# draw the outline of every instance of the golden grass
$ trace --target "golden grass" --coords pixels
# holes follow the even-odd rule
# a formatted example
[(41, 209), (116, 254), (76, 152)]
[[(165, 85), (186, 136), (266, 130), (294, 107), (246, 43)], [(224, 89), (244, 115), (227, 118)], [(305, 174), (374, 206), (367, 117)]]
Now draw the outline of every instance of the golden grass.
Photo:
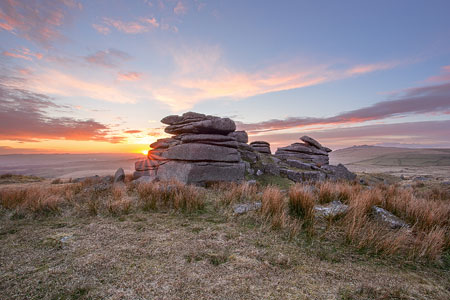
[(300, 218), (304, 218), (308, 222), (312, 223), (314, 219), (315, 196), (310, 187), (302, 184), (298, 183), (294, 185), (289, 189), (288, 198), (288, 205), (290, 214)]

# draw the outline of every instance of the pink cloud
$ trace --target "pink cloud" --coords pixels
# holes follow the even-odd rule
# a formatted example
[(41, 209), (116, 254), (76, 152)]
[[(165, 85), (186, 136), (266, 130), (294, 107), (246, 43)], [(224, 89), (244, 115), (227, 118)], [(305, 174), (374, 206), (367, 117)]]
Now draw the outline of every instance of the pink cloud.
[(141, 133), (143, 131), (139, 130), (127, 130), (125, 131), (124, 132), (124, 133), (131, 134)]
[(109, 34), (111, 30), (110, 29), (109, 27), (97, 24), (94, 24), (92, 25), (95, 30), (100, 33), (105, 35)]
[(5, 56), (13, 57), (15, 58), (19, 58), (31, 61), (33, 57), (38, 59), (42, 59), (43, 58), (43, 54), (39, 53), (34, 53), (30, 51), (30, 50), (26, 48), (21, 48), (23, 49), (15, 49), (13, 50), (14, 52), (3, 51), (2, 54)]
[(246, 124), (242, 123), (237, 125), (240, 129), (255, 132), (263, 132), (295, 128), (303, 128), (309, 126), (326, 125), (347, 124), (351, 124), (402, 116), (418, 114), (424, 114), (431, 113), (442, 114), (450, 109), (450, 82), (446, 84), (422, 87), (407, 90), (401, 98), (394, 100), (379, 102), (371, 106), (339, 114), (333, 117), (325, 118), (309, 118), (293, 117), (282, 120), (271, 120), (258, 123)]
[(176, 5), (173, 10), (176, 15), (183, 15), (187, 13), (187, 8), (183, 2), (182, 1), (178, 1)]
[(63, 37), (59, 30), (63, 24), (71, 19), (71, 10), (75, 9), (79, 10), (81, 7), (77, 1), (64, 0), (64, 1), (55, 0), (37, 1), (24, 1), (6, 0), (0, 2), (0, 28), (7, 31), (16, 32), (20, 35), (29, 40), (36, 42), (41, 45), (48, 47), (51, 41)]
[(384, 70), (392, 68), (399, 64), (398, 62), (394, 62), (388, 63), (383, 62), (379, 63), (362, 65), (358, 65), (347, 70), (348, 75), (358, 75), (372, 72), (380, 70)]
[(431, 77), (426, 80), (428, 82), (433, 82), (437, 83), (446, 81), (450, 81), (450, 65), (448, 66), (443, 66), (441, 69), (441, 74), (434, 76)]
[(117, 79), (120, 81), (136, 81), (141, 79), (142, 74), (138, 72), (127, 72), (125, 73), (119, 72)]

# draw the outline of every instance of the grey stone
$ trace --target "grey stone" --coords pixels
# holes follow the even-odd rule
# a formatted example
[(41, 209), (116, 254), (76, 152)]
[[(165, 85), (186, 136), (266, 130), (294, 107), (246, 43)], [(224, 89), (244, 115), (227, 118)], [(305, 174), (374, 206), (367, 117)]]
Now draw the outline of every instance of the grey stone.
[(125, 174), (123, 168), (119, 168), (115, 173), (114, 178), (114, 183), (123, 182), (124, 182), (125, 178)]
[(136, 179), (137, 179), (144, 176), (156, 176), (156, 169), (152, 169), (154, 170), (137, 171), (136, 170), (133, 174), (133, 178)]
[(181, 136), (181, 140), (183, 143), (204, 142), (228, 142), (233, 141), (231, 142), (236, 142), (236, 138), (233, 137), (228, 135), (227, 136), (218, 134), (186, 134)]
[(255, 180), (249, 180), (246, 182), (250, 185), (256, 185), (257, 183), (257, 181)]
[(256, 146), (270, 146), (270, 144), (268, 142), (264, 141), (254, 141), (250, 143), (251, 146), (255, 145)]
[(248, 143), (248, 136), (247, 132), (243, 131), (235, 131), (230, 133), (227, 135), (235, 138), (237, 142), (242, 143)]
[(256, 176), (260, 176), (264, 174), (261, 170), (258, 169), (256, 173)]
[(315, 216), (320, 217), (329, 218), (333, 218), (343, 214), (347, 213), (348, 209), (349, 209), (348, 205), (343, 204), (340, 200), (336, 200), (334, 201), (333, 201), (327, 205), (318, 205), (314, 206), (314, 210)]
[(209, 116), (195, 113), (185, 113), (179, 119), (174, 116), (169, 116), (169, 118), (165, 118), (161, 121), (170, 125), (165, 128), (165, 132), (171, 134), (195, 133), (202, 134), (202, 133), (209, 134), (223, 134), (225, 135), (231, 132), (235, 131), (236, 127), (235, 122), (228, 118), (222, 118), (213, 116)]
[(303, 136), (299, 139), (306, 143), (315, 147), (318, 149), (322, 149), (323, 147), (319, 142), (312, 138), (308, 136)]
[(291, 167), (297, 168), (299, 169), (310, 170), (314, 170), (318, 169), (316, 166), (310, 163), (305, 163), (298, 160), (290, 159), (289, 159), (285, 162)]
[(140, 160), (136, 162), (135, 163), (135, 170), (138, 171), (143, 171), (152, 170), (158, 167), (161, 163), (161, 162), (157, 160), (145, 159), (144, 160)]
[(169, 148), (160, 155), (169, 160), (196, 161), (205, 161), (209, 162), (213, 161), (218, 162), (241, 162), (240, 156), (237, 149), (212, 145), (196, 143), (190, 143), (186, 144), (182, 144), (174, 146)]
[(165, 138), (163, 139), (159, 139), (155, 142), (150, 145), (151, 148), (154, 149), (165, 149), (178, 144), (180, 143), (179, 141), (173, 138)]
[(344, 165), (340, 164), (336, 165), (338, 166), (326, 165), (321, 167), (321, 169), (325, 170), (327, 173), (327, 178), (331, 180), (338, 180), (342, 179), (343, 180), (347, 180), (352, 181), (350, 180), (355, 180), (357, 176), (353, 173), (348, 170)]
[(275, 153), (276, 157), (277, 157), (283, 160), (295, 159), (299, 159), (306, 162), (310, 162), (313, 163), (318, 166), (328, 165), (329, 163), (329, 158), (328, 156), (320, 155), (312, 155), (308, 154), (291, 152), (285, 151), (278, 151)]
[(286, 152), (284, 151), (291, 152), (296, 152), (308, 154), (322, 155), (326, 156), (328, 155), (326, 151), (300, 143), (295, 143), (288, 146), (280, 148), (278, 148), (277, 152)]
[(316, 171), (296, 171), (288, 169), (280, 169), (280, 174), (285, 176), (289, 179), (295, 182), (319, 181), (321, 181), (325, 180), (326, 175), (322, 172)]
[(262, 153), (271, 154), (270, 147), (264, 146), (251, 145), (252, 149), (255, 151)]
[(241, 162), (239, 163), (204, 162), (198, 162), (194, 163), (177, 161), (170, 161), (165, 164), (160, 166), (157, 171), (157, 178), (161, 180), (167, 180), (174, 179), (187, 184), (197, 184), (202, 185), (207, 183), (220, 182), (236, 182), (244, 180), (245, 170), (245, 164)]
[(382, 208), (377, 206), (373, 206), (372, 209), (372, 214), (373, 216), (376, 220), (392, 229), (407, 228), (411, 227), (405, 222), (390, 212)]
[(234, 214), (239, 215), (244, 214), (250, 211), (253, 211), (258, 210), (261, 208), (262, 204), (261, 202), (256, 202), (252, 203), (235, 204), (233, 207)]

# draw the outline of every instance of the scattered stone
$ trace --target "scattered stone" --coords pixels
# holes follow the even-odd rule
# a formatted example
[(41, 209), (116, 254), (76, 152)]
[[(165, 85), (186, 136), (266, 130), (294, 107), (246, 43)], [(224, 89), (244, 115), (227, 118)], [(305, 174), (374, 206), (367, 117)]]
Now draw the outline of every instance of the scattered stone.
[(133, 181), (136, 183), (148, 183), (156, 181), (156, 176), (141, 176), (137, 179)]
[(261, 170), (258, 169), (256, 173), (256, 176), (260, 176), (264, 174)]
[(390, 212), (382, 208), (377, 206), (373, 206), (372, 209), (372, 214), (375, 219), (384, 224), (392, 229), (407, 228), (411, 227), (405, 222)]
[(256, 185), (257, 183), (257, 181), (255, 180), (249, 180), (246, 182), (250, 185)]
[(114, 176), (114, 183), (123, 182), (124, 182), (125, 178), (125, 174), (123, 168), (118, 168)]
[(234, 205), (233, 208), (234, 214), (239, 215), (244, 214), (250, 211), (253, 211), (258, 210), (261, 208), (262, 204), (261, 202), (253, 202), (255, 203), (250, 203), (238, 204)]
[(330, 218), (334, 218), (340, 215), (346, 214), (349, 208), (348, 205), (343, 204), (340, 200), (335, 200), (328, 204), (323, 206), (319, 205), (314, 206), (314, 210), (315, 216), (319, 217)]

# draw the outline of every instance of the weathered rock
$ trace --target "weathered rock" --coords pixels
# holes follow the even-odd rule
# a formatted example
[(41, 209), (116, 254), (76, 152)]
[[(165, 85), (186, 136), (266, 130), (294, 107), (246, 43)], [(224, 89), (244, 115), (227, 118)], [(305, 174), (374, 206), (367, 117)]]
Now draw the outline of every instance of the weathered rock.
[(289, 179), (295, 182), (299, 182), (318, 181), (322, 181), (325, 179), (325, 175), (323, 172), (315, 171), (298, 171), (287, 169), (280, 169), (280, 174), (285, 176)]
[(323, 147), (319, 142), (312, 138), (308, 136), (303, 136), (299, 139), (306, 143), (317, 148), (318, 149), (322, 149)]
[(142, 160), (135, 162), (135, 170), (138, 171), (143, 171), (152, 170), (158, 167), (161, 163), (161, 162), (157, 160), (145, 159), (143, 160)]
[(200, 134), (204, 133), (209, 134), (223, 134), (225, 135), (231, 132), (235, 131), (236, 127), (235, 122), (228, 118), (223, 118), (212, 116), (189, 112), (182, 115), (181, 117), (177, 116), (170, 116), (163, 119), (160, 121), (166, 124), (171, 124), (165, 128), (165, 132), (171, 134), (195, 133)]
[(261, 202), (252, 202), (254, 203), (249, 203), (237, 204), (233, 206), (233, 208), (234, 214), (239, 215), (244, 214), (250, 211), (253, 211), (258, 210), (261, 208), (262, 204)]
[(114, 183), (123, 182), (124, 182), (125, 178), (125, 174), (123, 168), (119, 168), (115, 173), (114, 178)]
[(308, 163), (302, 162), (298, 160), (292, 159), (287, 159), (286, 162), (290, 167), (307, 170), (318, 170), (319, 168), (313, 164), (312, 163)]
[(314, 210), (315, 216), (319, 217), (330, 218), (334, 218), (340, 215), (346, 214), (349, 208), (348, 205), (343, 204), (340, 200), (336, 200), (334, 201), (333, 201), (327, 205), (318, 205), (314, 206)]
[(321, 166), (330, 164), (329, 163), (329, 158), (328, 156), (320, 155), (312, 155), (308, 154), (291, 152), (287, 151), (278, 151), (275, 153), (276, 157), (277, 157), (283, 160), (296, 159), (302, 160), (302, 161), (310, 163), (314, 163), (317, 166)]
[(270, 145), (268, 142), (262, 141), (255, 141), (249, 144), (254, 151), (267, 154), (271, 154)]
[(139, 177), (147, 176), (151, 177), (156, 176), (156, 169), (152, 170), (138, 171), (135, 171), (133, 174), (133, 178), (136, 179), (141, 178)]
[(237, 149), (212, 145), (196, 143), (189, 143), (187, 144), (182, 144), (174, 146), (169, 148), (160, 155), (168, 160), (194, 161), (219, 162), (241, 162), (240, 156)]
[(372, 209), (372, 215), (376, 220), (392, 229), (407, 228), (411, 227), (405, 222), (390, 212), (382, 208), (377, 206), (373, 206)]
[(326, 171), (327, 173), (327, 178), (331, 180), (341, 180), (339, 179), (348, 180), (355, 180), (357, 176), (353, 173), (348, 170), (344, 165), (340, 164), (336, 165), (338, 166), (326, 165), (322, 166), (321, 169)]
[(323, 155), (325, 156), (328, 155), (326, 151), (309, 146), (306, 144), (298, 143), (294, 143), (286, 147), (278, 148), (277, 152), (295, 152), (308, 154)]
[(214, 162), (196, 162), (174, 161), (169, 161), (159, 167), (156, 173), (158, 179), (163, 180), (175, 179), (188, 184), (194, 184), (203, 185), (208, 183), (228, 181), (229, 182), (238, 182), (244, 180), (245, 170), (245, 164), (241, 162), (236, 163)]
[(237, 142), (242, 143), (248, 143), (248, 136), (247, 132), (243, 131), (235, 131), (230, 133), (227, 135), (235, 138)]
[(178, 144), (181, 142), (173, 138), (165, 138), (163, 139), (159, 139), (155, 142), (150, 145), (151, 148), (154, 149), (165, 149)]

